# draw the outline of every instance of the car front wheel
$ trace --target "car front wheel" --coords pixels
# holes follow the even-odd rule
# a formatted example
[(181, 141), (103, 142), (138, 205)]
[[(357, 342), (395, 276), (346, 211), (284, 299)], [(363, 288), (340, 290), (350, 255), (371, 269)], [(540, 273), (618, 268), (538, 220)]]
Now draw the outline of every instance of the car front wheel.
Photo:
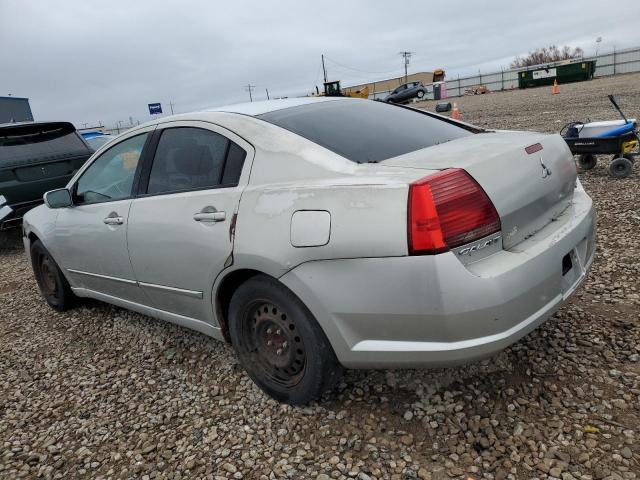
[(62, 272), (54, 260), (46, 249), (38, 239), (31, 244), (30, 252), (34, 274), (39, 288), (42, 295), (45, 299), (49, 306), (59, 311), (63, 311), (69, 309), (73, 304), (76, 298)]
[(425, 93), (424, 91), (420, 90), (417, 92), (417, 96), (420, 100), (421, 99), (424, 97)]
[(229, 331), (232, 343), (240, 362), (254, 382), (264, 391), (276, 400), (296, 405), (302, 405), (318, 399), (324, 392), (333, 388), (341, 377), (343, 371), (324, 333), (312, 315), (301, 301), (283, 285), (276, 280), (265, 275), (258, 275), (248, 280), (237, 289), (232, 298), (229, 309)]

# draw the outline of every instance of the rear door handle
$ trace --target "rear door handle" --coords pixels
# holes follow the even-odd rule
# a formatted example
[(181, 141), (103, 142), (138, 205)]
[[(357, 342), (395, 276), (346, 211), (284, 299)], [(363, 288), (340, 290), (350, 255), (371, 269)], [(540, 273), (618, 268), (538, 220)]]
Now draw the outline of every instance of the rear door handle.
[(193, 219), (198, 222), (212, 223), (224, 221), (226, 218), (226, 212), (222, 211), (218, 211), (215, 207), (208, 206), (203, 208), (200, 212), (198, 212), (193, 215)]
[(124, 223), (124, 219), (115, 212), (111, 212), (106, 218), (104, 218), (103, 222), (108, 225), (121, 225)]

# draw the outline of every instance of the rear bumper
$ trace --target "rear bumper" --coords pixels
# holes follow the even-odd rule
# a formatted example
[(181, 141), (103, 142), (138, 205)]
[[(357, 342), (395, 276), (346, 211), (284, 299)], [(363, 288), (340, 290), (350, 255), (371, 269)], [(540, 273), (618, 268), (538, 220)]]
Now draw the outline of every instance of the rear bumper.
[[(559, 219), (510, 251), (502, 251), (466, 266), (451, 252), (434, 256), (367, 258), (308, 262), (285, 274), (281, 279), (304, 302), (321, 324), (341, 363), (350, 368), (412, 367), (453, 365), (492, 355), (520, 339), (550, 317), (574, 292), (584, 280), (594, 258), (595, 244), (595, 217), (591, 200), (582, 189), (577, 189), (572, 204)], [(563, 260), (569, 254), (571, 268), (563, 274)]]

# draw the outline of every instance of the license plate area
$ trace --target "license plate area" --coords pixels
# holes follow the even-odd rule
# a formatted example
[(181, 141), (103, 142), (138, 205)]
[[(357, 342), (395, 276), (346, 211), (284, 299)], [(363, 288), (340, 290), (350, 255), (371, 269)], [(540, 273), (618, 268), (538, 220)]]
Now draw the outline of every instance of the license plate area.
[(36, 181), (44, 179), (58, 177), (71, 174), (73, 169), (68, 161), (61, 161), (63, 162), (47, 163), (26, 167), (17, 168), (15, 171), (16, 178), (20, 181), (25, 182)]
[(573, 266), (572, 260), (571, 257), (571, 253), (568, 253), (563, 257), (562, 262), (562, 275), (563, 277), (569, 273)]
[(583, 259), (579, 254), (581, 251), (583, 254), (586, 249), (587, 245), (586, 246), (587, 239), (585, 238), (574, 248), (561, 259), (561, 274), (562, 272), (561, 286), (564, 299), (573, 293), (584, 274), (584, 263)]

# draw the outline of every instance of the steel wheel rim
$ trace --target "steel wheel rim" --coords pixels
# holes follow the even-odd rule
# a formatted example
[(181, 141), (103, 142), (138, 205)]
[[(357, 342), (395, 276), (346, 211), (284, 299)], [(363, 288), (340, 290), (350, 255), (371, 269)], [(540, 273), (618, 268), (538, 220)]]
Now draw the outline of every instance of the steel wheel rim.
[(43, 256), (40, 262), (40, 281), (42, 290), (45, 295), (52, 297), (57, 297), (57, 293), (58, 289), (57, 281), (55, 273), (55, 266), (52, 261), (48, 256)]
[(627, 170), (626, 165), (622, 164), (623, 163), (619, 163), (615, 165), (614, 166), (614, 170), (618, 173), (624, 172)]
[(244, 336), (243, 334), (244, 349), (248, 355), (252, 369), (261, 376), (265, 377), (283, 387), (292, 387), (298, 384), (304, 375), (306, 364), (306, 352), (303, 340), (294, 319), (283, 309), (269, 302), (259, 301), (249, 307), (243, 326)]

